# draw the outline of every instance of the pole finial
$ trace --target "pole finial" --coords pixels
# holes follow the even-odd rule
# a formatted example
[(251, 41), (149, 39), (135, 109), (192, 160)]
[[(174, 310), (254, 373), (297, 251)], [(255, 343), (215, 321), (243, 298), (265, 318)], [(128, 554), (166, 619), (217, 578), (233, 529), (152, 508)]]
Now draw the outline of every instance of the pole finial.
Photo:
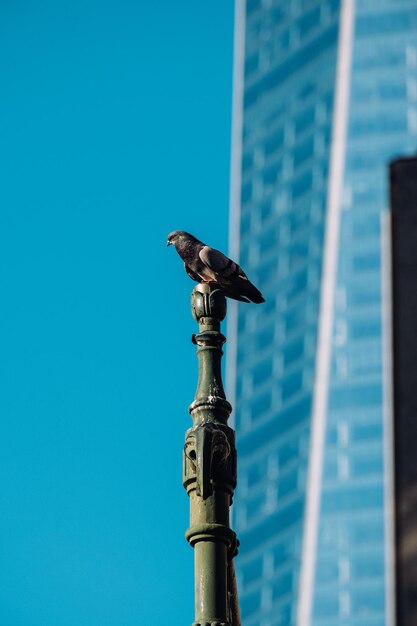
[(226, 299), (221, 289), (215, 284), (211, 283), (199, 283), (193, 290), (191, 296), (191, 304), (192, 314), (195, 320), (201, 323), (201, 318), (212, 318), (220, 323), (225, 318), (227, 310)]

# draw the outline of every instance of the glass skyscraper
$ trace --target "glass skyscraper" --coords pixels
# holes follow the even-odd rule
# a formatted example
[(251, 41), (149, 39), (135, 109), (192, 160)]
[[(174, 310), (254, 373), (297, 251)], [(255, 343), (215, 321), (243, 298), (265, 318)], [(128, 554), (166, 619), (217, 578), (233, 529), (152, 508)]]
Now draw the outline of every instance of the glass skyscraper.
[(230, 236), (230, 251), (265, 296), (266, 304), (232, 306), (229, 316), (228, 390), (234, 404), (239, 458), (239, 484), (234, 507), (234, 525), (242, 544), (237, 564), (243, 626), (394, 626), (391, 440), (388, 375), (389, 354), (384, 289), (385, 250), (383, 216), (387, 207), (387, 161), (394, 156), (415, 152), (417, 145), (417, 0), (246, 0), (236, 0), (235, 62)]

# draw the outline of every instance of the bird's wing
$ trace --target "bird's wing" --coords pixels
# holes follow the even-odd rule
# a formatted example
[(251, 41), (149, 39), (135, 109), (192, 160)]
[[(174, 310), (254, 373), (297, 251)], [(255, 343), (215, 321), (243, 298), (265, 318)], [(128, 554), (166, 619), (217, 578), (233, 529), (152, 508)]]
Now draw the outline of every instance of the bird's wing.
[(211, 269), (225, 278), (236, 274), (243, 278), (247, 279), (246, 275), (236, 263), (219, 251), (208, 246), (204, 246), (199, 252), (199, 256), (202, 262)]

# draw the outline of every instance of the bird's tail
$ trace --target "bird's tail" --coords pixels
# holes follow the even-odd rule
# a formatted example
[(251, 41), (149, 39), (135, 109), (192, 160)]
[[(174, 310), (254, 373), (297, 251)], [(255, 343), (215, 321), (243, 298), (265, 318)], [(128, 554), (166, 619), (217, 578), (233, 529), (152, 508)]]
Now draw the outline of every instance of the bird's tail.
[(245, 302), (251, 302), (259, 304), (265, 302), (265, 300), (261, 293), (248, 279), (242, 280), (244, 279), (238, 281), (238, 284), (234, 285), (229, 284), (228, 286), (222, 285), (222, 288), (227, 296), (233, 299)]
[(265, 302), (265, 300), (260, 291), (251, 283), (249, 283), (248, 288), (245, 294), (253, 303), (257, 303), (257, 304)]

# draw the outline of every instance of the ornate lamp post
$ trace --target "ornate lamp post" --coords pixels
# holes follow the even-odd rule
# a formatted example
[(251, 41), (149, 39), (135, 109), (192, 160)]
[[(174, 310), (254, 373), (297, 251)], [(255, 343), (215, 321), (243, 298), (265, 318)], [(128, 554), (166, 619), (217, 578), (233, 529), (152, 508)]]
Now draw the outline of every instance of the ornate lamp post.
[(226, 298), (217, 286), (204, 283), (196, 285), (191, 296), (192, 315), (199, 325), (199, 333), (193, 336), (193, 342), (198, 346), (199, 375), (195, 398), (189, 409), (194, 425), (187, 431), (183, 456), (183, 484), (190, 498), (190, 527), (186, 533), (186, 538), (194, 549), (195, 565), (195, 620), (192, 626), (240, 626), (240, 622), (233, 562), (233, 558), (237, 553), (238, 542), (229, 522), (229, 512), (236, 483), (236, 461), (235, 432), (226, 424), (232, 408), (226, 399), (222, 381), (221, 368), (222, 346), (226, 339), (220, 331), (220, 323), (226, 316)]

